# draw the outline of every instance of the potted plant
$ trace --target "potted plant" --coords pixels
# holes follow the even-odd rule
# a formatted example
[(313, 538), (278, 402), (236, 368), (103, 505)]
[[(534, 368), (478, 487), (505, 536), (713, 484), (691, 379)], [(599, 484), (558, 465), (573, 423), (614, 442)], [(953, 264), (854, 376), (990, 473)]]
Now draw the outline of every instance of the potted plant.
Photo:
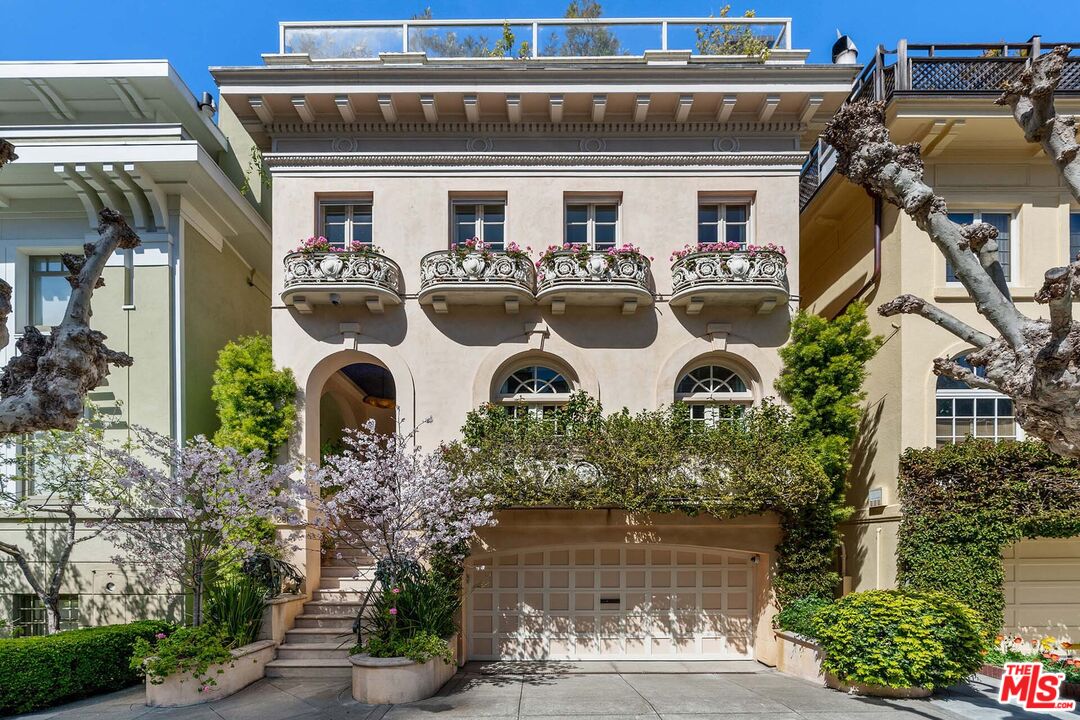
[(321, 499), (319, 516), (323, 532), (333, 538), (335, 548), (360, 548), (375, 561), (376, 569), (366, 604), (358, 612), (357, 643), (350, 658), (353, 666), (353, 698), (371, 704), (409, 702), (431, 696), (456, 672), (456, 633), (460, 604), (460, 564), (476, 528), (495, 523), (489, 508), (493, 498), (472, 494), (470, 481), (451, 470), (440, 451), (426, 453), (414, 442), (417, 432), (377, 434), (373, 420), (359, 429), (345, 431), (343, 452), (326, 456), (313, 476), (320, 486), (335, 488)]
[(323, 236), (313, 236), (299, 242), (301, 243), (288, 254), (300, 253), (304, 254), (327, 253), (350, 253), (364, 255), (382, 255), (382, 248), (373, 244), (353, 241), (345, 245), (335, 245)]

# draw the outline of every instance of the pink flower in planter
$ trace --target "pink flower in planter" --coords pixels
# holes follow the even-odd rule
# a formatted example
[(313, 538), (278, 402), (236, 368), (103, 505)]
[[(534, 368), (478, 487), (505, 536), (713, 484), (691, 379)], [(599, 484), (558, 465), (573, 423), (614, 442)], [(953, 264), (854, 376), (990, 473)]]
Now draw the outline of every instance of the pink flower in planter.
[(207, 684), (200, 686), (199, 691), (200, 693), (205, 692), (209, 692), (210, 690), (210, 685)]
[(159, 640), (165, 639), (167, 637), (165, 633), (160, 632), (156, 634), (155, 633), (155, 638)]
[(392, 593), (397, 594), (401, 593), (400, 592), (400, 588), (399, 587), (396, 587), (392, 588)]
[(390, 607), (389, 613), (390, 615), (395, 616), (397, 615), (398, 611), (396, 607), (392, 607), (391, 609)]

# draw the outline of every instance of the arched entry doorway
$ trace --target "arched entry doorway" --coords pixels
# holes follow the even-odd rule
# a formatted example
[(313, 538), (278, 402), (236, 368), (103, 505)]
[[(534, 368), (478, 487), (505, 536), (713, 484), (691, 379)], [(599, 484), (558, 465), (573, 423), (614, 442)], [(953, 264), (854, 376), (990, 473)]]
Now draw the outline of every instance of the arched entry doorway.
[(341, 439), (346, 429), (357, 429), (371, 420), (375, 420), (375, 430), (381, 433), (392, 433), (395, 429), (397, 394), (394, 377), (388, 369), (378, 364), (367, 362), (356, 362), (344, 366), (329, 376), (320, 392), (319, 413), (319, 446), (321, 455), (339, 451), (342, 447)]

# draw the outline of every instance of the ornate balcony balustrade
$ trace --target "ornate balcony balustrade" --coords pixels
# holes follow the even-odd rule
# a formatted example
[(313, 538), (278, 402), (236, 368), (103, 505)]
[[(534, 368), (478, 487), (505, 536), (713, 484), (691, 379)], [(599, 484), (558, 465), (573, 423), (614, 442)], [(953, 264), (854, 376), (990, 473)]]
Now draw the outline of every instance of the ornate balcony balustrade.
[(301, 313), (311, 313), (315, 305), (365, 304), (371, 312), (381, 313), (385, 305), (400, 305), (401, 271), (394, 261), (380, 254), (368, 251), (352, 252), (317, 251), (289, 253), (284, 259), (284, 289), (281, 295), (283, 302), (296, 308)]
[(639, 253), (614, 254), (597, 250), (560, 250), (552, 253), (541, 261), (537, 283), (537, 299), (540, 304), (551, 305), (553, 314), (563, 314), (567, 305), (610, 305), (621, 306), (623, 314), (633, 314), (639, 305), (652, 305), (653, 297), (650, 287), (650, 261)]
[(688, 314), (698, 314), (706, 304), (755, 305), (760, 313), (770, 313), (777, 305), (786, 303), (789, 299), (786, 257), (778, 251), (748, 251), (693, 252), (676, 259), (672, 266), (673, 295), (670, 302), (671, 306), (685, 306)]
[(437, 313), (448, 313), (450, 305), (492, 305), (503, 304), (507, 313), (516, 313), (521, 303), (534, 303), (535, 271), (532, 261), (522, 253), (510, 253), (486, 250), (479, 251), (447, 250), (429, 253), (421, 261), (421, 281), (419, 297), (420, 304), (431, 305)]

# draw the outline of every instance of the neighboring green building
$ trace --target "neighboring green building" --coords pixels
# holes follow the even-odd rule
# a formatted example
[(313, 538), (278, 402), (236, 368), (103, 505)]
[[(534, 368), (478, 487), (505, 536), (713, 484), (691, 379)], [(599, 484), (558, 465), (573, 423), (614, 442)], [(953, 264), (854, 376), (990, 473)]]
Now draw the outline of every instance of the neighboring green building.
[[(131, 368), (113, 368), (107, 384), (91, 394), (91, 400), (116, 423), (112, 433), (125, 436), (130, 425), (144, 426), (180, 439), (217, 429), (209, 387), (217, 353), (226, 342), (245, 334), (270, 331), (270, 232), (260, 186), (243, 182), (250, 146), (235, 149), (213, 121), (214, 109), (198, 101), (167, 61), (0, 62), (0, 136), (15, 144), (20, 159), (0, 172), (0, 275), (13, 286), (12, 343), (0, 352), (0, 362), (7, 362), (24, 325), (52, 326), (62, 317), (70, 290), (58, 258), (61, 252), (78, 252), (83, 243), (96, 238), (96, 212), (104, 205), (122, 210), (143, 239), (140, 249), (117, 252), (105, 272), (106, 286), (95, 293), (93, 326), (107, 335), (109, 347), (129, 353), (136, 360)], [(123, 571), (111, 562), (112, 548), (97, 540), (78, 545), (64, 589), (70, 624), (89, 625), (119, 622), (177, 607), (176, 587), (148, 587), (128, 565)], [(37, 632), (44, 615), (13, 560), (0, 554), (0, 618)], [(49, 522), (28, 526), (0, 517), (0, 538), (33, 546), (44, 557)]]

